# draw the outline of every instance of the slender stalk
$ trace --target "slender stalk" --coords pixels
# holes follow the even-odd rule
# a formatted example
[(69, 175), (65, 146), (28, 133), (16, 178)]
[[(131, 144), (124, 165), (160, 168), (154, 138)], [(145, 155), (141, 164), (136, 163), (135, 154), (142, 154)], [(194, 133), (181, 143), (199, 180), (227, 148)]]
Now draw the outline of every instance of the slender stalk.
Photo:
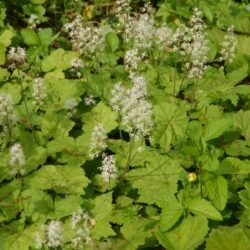
[(33, 124), (30, 117), (30, 113), (29, 112), (27, 103), (24, 92), (24, 88), (22, 82), (19, 70), (18, 71), (18, 80), (20, 84), (21, 88), (22, 97), (24, 101), (24, 104), (27, 116), (29, 123), (29, 125), (31, 129), (34, 139), (35, 141), (37, 145), (38, 143), (38, 141), (35, 134)]

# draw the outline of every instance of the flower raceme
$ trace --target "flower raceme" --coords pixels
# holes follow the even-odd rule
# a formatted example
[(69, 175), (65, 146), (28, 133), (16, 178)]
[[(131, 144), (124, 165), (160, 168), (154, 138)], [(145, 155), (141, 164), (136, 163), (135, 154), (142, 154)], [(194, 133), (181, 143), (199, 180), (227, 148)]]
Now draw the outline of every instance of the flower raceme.
[(103, 158), (102, 162), (102, 166), (100, 168), (102, 177), (105, 182), (109, 182), (111, 178), (112, 179), (116, 179), (118, 175), (117, 168), (116, 168), (114, 156), (112, 155), (103, 154), (102, 157)]
[(9, 133), (11, 133), (12, 128), (17, 124), (17, 116), (14, 110), (13, 104), (14, 105), (12, 97), (8, 94), (3, 93), (1, 94), (0, 95), (0, 124), (3, 128), (3, 130), (4, 134)]
[(221, 61), (225, 60), (227, 62), (232, 62), (235, 56), (236, 52), (237, 44), (237, 40), (234, 34), (234, 26), (232, 26), (228, 28), (227, 33), (224, 37), (224, 40), (222, 44), (222, 47), (220, 51), (221, 56), (220, 59)]
[(10, 149), (10, 159), (9, 164), (11, 168), (11, 174), (17, 175), (16, 174), (24, 175), (25, 171), (26, 170), (22, 167), (24, 166), (26, 162), (24, 154), (23, 149), (20, 143), (15, 143)]
[(27, 56), (26, 53), (25, 49), (20, 47), (11, 47), (8, 52), (7, 55), (7, 61), (9, 66), (7, 67), (12, 70), (13, 70), (20, 65), (22, 65), (25, 61)]
[(104, 128), (103, 124), (99, 123), (100, 124), (95, 125), (92, 131), (90, 143), (89, 156), (92, 159), (99, 156), (103, 150), (105, 150), (107, 146), (106, 139), (107, 141), (107, 135)]
[(93, 240), (92, 241), (91, 234), (91, 229), (95, 223), (93, 218), (90, 217), (88, 213), (80, 208), (79, 209), (79, 210), (72, 215), (71, 220), (71, 226), (75, 233), (75, 237), (71, 241), (74, 248), (77, 249), (84, 249), (84, 245), (91, 245)]
[(189, 21), (189, 25), (183, 25), (174, 32), (172, 39), (171, 37), (170, 43), (173, 47), (173, 50), (177, 52), (181, 55), (185, 57), (186, 62), (185, 67), (188, 72), (187, 74), (189, 78), (201, 78), (205, 69), (205, 64), (207, 60), (208, 46), (208, 41), (206, 37), (205, 29), (206, 27), (202, 19), (201, 15), (202, 15), (201, 11), (196, 7), (192, 16)]
[(144, 77), (135, 74), (131, 74), (130, 77), (133, 84), (132, 88), (126, 89), (122, 86), (120, 82), (115, 85), (111, 92), (111, 96), (110, 103), (113, 110), (119, 112), (121, 116), (121, 124), (124, 128), (130, 135), (136, 139), (138, 139), (142, 136), (149, 136), (154, 123), (152, 117), (153, 115), (152, 110), (152, 106), (147, 100), (147, 88), (146, 83)]

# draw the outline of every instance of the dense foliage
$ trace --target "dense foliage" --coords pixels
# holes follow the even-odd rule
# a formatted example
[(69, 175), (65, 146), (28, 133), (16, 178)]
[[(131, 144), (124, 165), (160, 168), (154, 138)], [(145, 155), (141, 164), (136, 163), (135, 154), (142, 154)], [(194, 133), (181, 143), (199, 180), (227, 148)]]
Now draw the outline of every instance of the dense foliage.
[(249, 62), (250, 54), (250, 7), (246, 1), (218, 0), (189, 0), (135, 1), (121, 0), (117, 1), (101, 0), (88, 1), (76, 0), (2, 0), (0, 4), (0, 218), (0, 249), (9, 250), (50, 249), (157, 249), (180, 250), (204, 249), (211, 250), (250, 250), (250, 110)]

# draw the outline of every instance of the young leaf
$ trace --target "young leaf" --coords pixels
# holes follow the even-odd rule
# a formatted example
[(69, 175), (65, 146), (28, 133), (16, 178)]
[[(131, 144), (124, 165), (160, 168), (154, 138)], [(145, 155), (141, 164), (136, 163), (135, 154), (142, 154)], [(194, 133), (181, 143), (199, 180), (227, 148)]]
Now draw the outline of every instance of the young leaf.
[(184, 210), (183, 206), (179, 203), (175, 197), (172, 197), (174, 198), (168, 201), (170, 202), (167, 202), (166, 206), (163, 207), (162, 210), (160, 217), (160, 230), (164, 232), (168, 230), (173, 226), (174, 226), (177, 221), (179, 220), (182, 215), (184, 211)]
[(183, 220), (181, 224), (173, 230), (165, 234), (172, 246), (177, 250), (195, 250), (204, 240), (204, 238), (208, 232), (209, 228), (208, 227), (208, 223), (207, 219), (203, 216), (195, 216), (191, 217), (191, 216)]
[(233, 119), (234, 117), (234, 121), (233, 123), (234, 127), (238, 129), (243, 136), (244, 136), (246, 140), (250, 140), (250, 110), (245, 111), (241, 110), (239, 112), (235, 113)]
[(188, 203), (187, 206), (190, 211), (191, 212), (195, 214), (202, 215), (206, 216), (206, 217), (211, 219), (220, 221), (223, 219), (221, 215), (216, 209), (213, 205), (206, 200), (201, 198), (193, 198), (195, 199), (191, 199)]
[(39, 45), (40, 41), (39, 42), (39, 38), (38, 36), (34, 30), (29, 28), (26, 28), (21, 30), (21, 34), (25, 44), (29, 46), (32, 45)]
[(160, 102), (154, 107), (155, 121), (156, 126), (154, 130), (153, 135), (154, 139), (157, 144), (159, 143), (162, 148), (168, 151), (170, 144), (176, 145), (175, 144), (183, 139), (184, 139), (185, 131), (187, 126), (188, 120), (185, 109), (184, 107), (181, 108), (176, 105), (172, 103), (164, 102)]
[(206, 141), (208, 141), (219, 137), (220, 136), (230, 128), (232, 124), (232, 119), (228, 118), (224, 118), (212, 122), (208, 124), (205, 128), (204, 136), (205, 136)]
[(208, 196), (212, 201), (214, 205), (218, 210), (222, 210), (225, 208), (227, 201), (228, 195), (227, 186), (227, 182), (225, 178), (221, 175), (216, 176), (212, 175), (210, 175), (210, 177), (206, 180), (204, 180), (204, 183)]
[(84, 194), (84, 188), (88, 185), (89, 181), (87, 177), (86, 178), (82, 169), (78, 167), (66, 166), (60, 166), (48, 165), (44, 166), (32, 175), (27, 177), (27, 182), (29, 186), (43, 190), (53, 189), (56, 193), (73, 194), (77, 194), (79, 195)]
[(109, 49), (113, 52), (117, 50), (119, 46), (119, 39), (116, 33), (112, 32), (108, 32), (106, 35), (106, 39)]

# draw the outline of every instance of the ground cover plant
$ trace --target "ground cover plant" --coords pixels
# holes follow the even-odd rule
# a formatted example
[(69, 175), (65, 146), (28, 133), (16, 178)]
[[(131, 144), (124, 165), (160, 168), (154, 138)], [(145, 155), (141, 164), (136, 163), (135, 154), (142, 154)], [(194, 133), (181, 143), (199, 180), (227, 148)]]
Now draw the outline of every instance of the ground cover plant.
[(250, 110), (249, 62), (250, 54), (250, 7), (246, 1), (218, 0), (165, 0), (160, 1), (98, 0), (89, 1), (73, 0), (2, 0), (0, 4), (0, 196), (0, 249), (7, 250), (51, 249), (110, 249), (114, 250), (153, 249), (184, 250), (202, 249), (213, 250), (250, 250)]

